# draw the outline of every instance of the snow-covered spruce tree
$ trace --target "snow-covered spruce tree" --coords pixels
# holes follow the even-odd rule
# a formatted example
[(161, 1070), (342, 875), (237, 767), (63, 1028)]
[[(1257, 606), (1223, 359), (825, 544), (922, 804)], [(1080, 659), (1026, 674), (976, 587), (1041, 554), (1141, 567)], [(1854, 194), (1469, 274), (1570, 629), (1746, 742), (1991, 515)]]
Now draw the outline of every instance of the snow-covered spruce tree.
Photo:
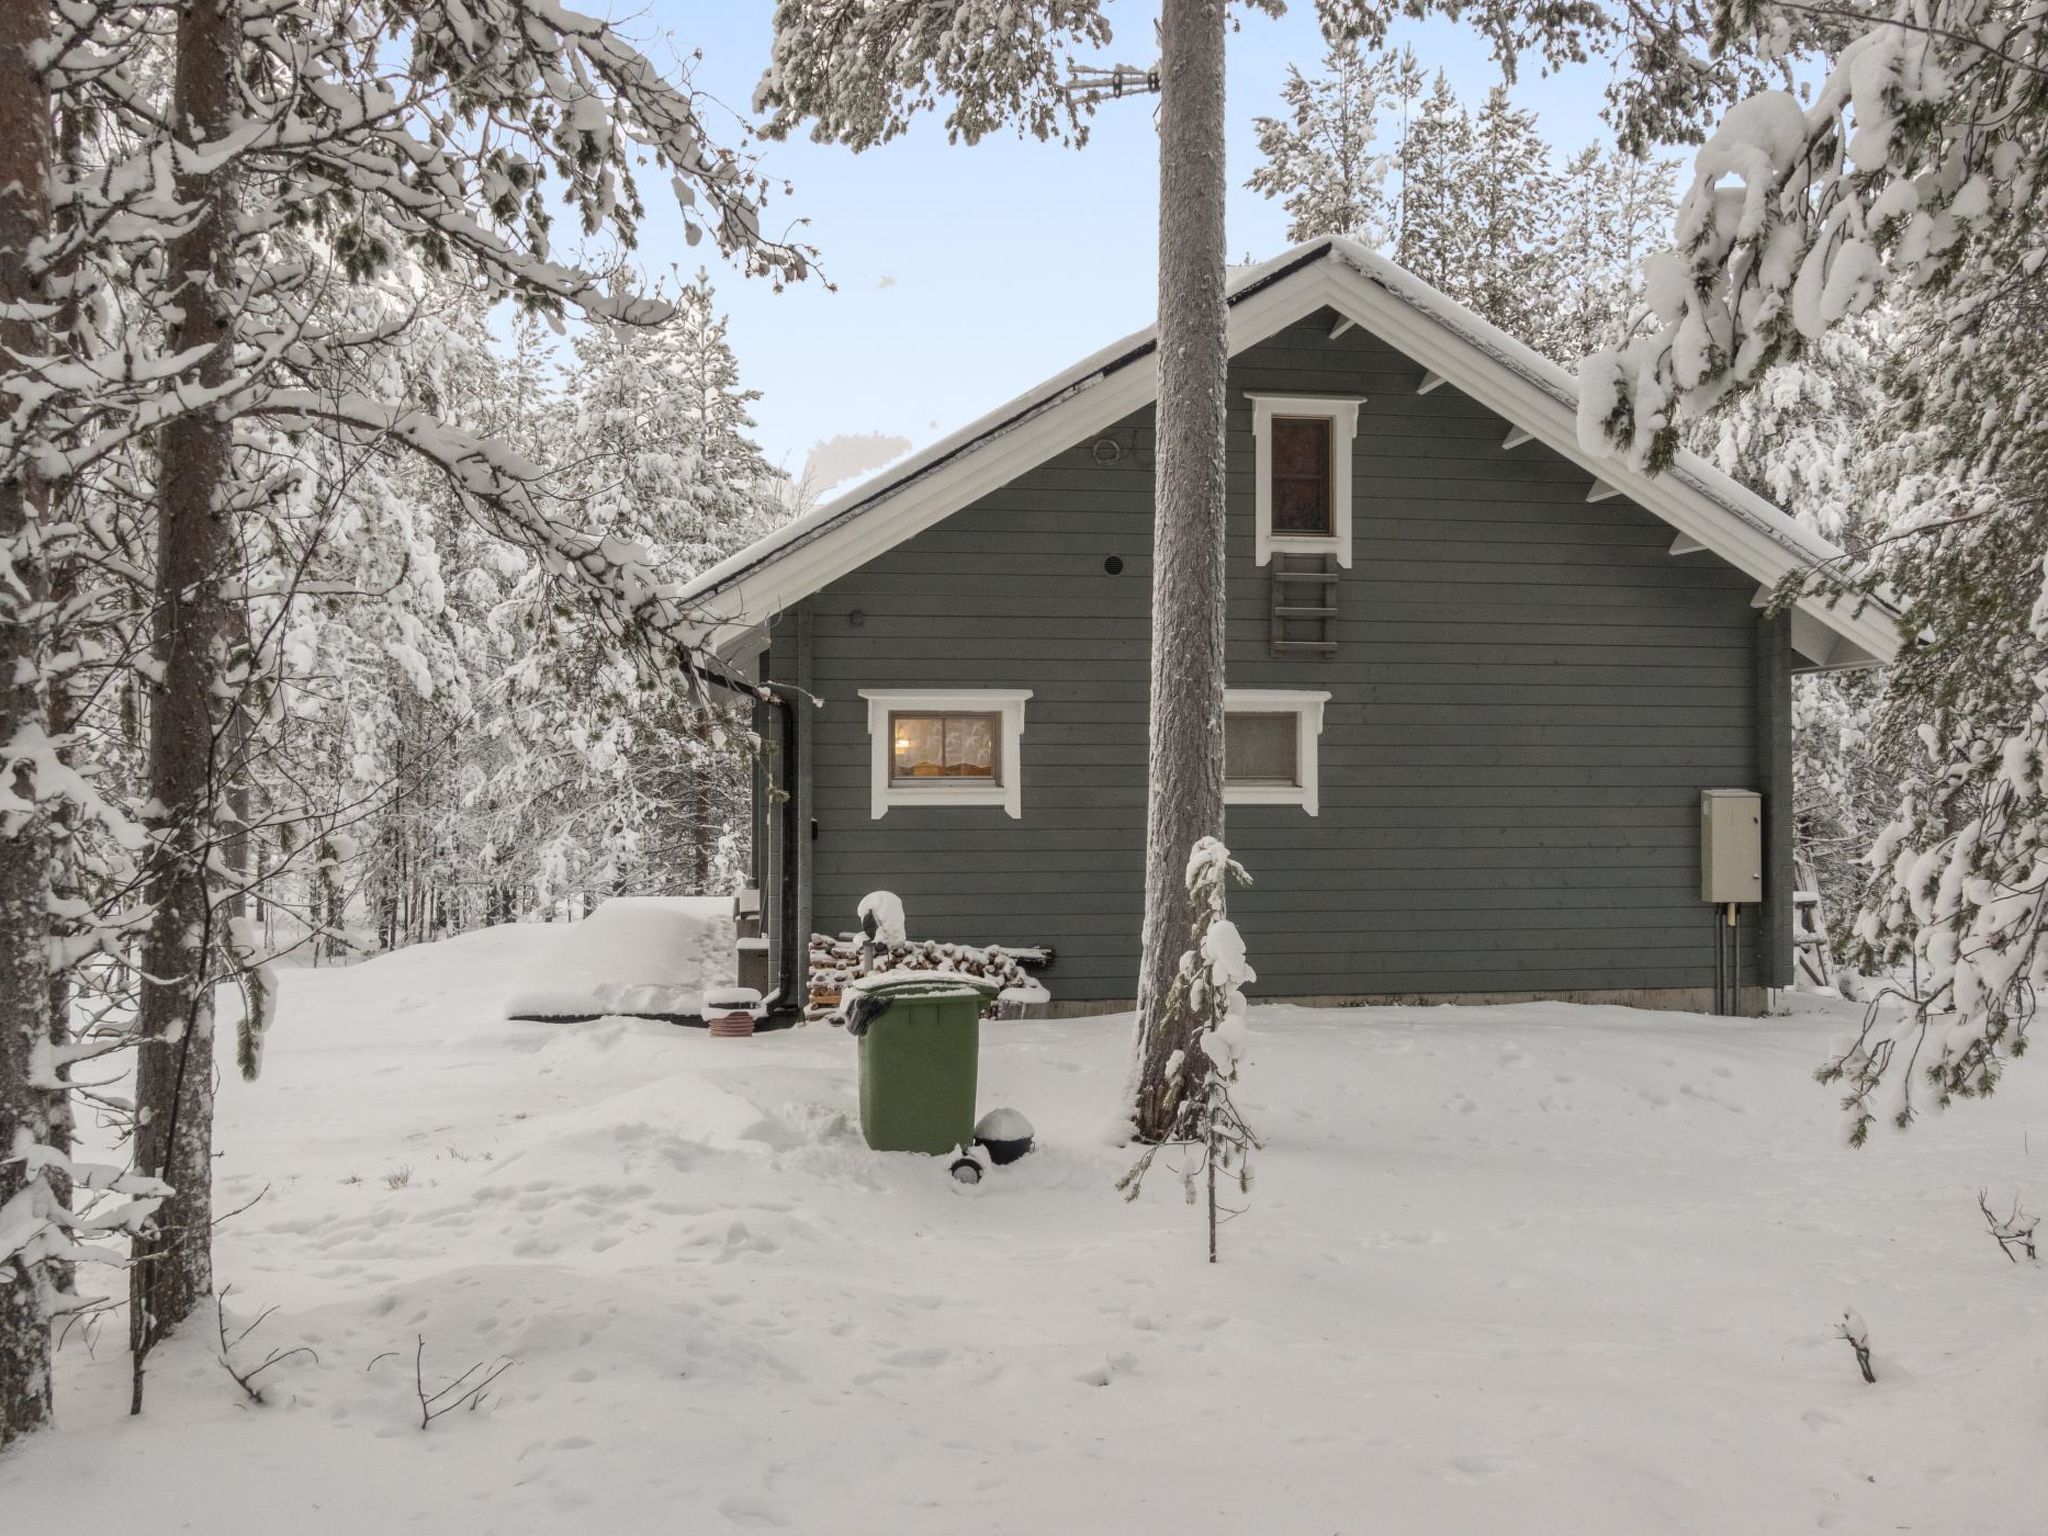
[(1370, 56), (1349, 41), (1330, 46), (1317, 73), (1307, 76), (1291, 64), (1281, 94), (1286, 116), (1253, 119), (1261, 162), (1244, 184), (1280, 202), (1289, 215), (1287, 239), (1298, 243), (1329, 235), (1349, 236), (1376, 245), (1390, 239), (1397, 217), (1388, 200), (1387, 183), (1394, 158), (1380, 146), (1379, 121), (1389, 98), (1398, 61), (1387, 55)]
[[(1409, 54), (1367, 57), (1348, 42), (1332, 48), (1316, 77), (1292, 72), (1283, 92), (1290, 117), (1257, 119), (1263, 162), (1246, 184), (1282, 201), (1291, 214), (1290, 239), (1341, 232), (1366, 239), (1483, 317), (1567, 365), (1618, 337), (1639, 289), (1638, 266), (1669, 219), (1671, 169), (1616, 150), (1590, 147), (1559, 173), (1530, 113), (1514, 109), (1503, 87), (1494, 89), (1476, 118), (1467, 112), (1441, 73), (1423, 97), (1423, 77)], [(1377, 127), (1374, 117), (1398, 108), (1400, 120)], [(1382, 156), (1370, 152), (1378, 134), (1393, 141)]]
[(1563, 303), (1557, 219), (1559, 180), (1551, 165), (1551, 150), (1538, 131), (1534, 113), (1513, 107), (1505, 85), (1495, 85), (1473, 121), (1470, 156), (1462, 181), (1450, 190), (1469, 223), (1469, 232), (1460, 242), (1470, 266), (1453, 296), (1511, 335), (1532, 339), (1540, 337), (1550, 316)]
[(1546, 313), (1539, 316), (1531, 344), (1554, 359), (1573, 369), (1588, 354), (1621, 341), (1641, 294), (1641, 262), (1666, 237), (1676, 202), (1674, 164), (1594, 144), (1570, 159), (1563, 169), (1550, 239), (1554, 248), (1555, 291)]
[[(1245, 1054), (1247, 1006), (1243, 988), (1255, 979), (1241, 934), (1227, 914), (1227, 888), (1231, 883), (1248, 884), (1250, 879), (1220, 841), (1206, 837), (1191, 849), (1184, 883), (1196, 914), (1193, 947), (1181, 956), (1174, 985), (1174, 1005), (1201, 1022), (1193, 1052), (1168, 1061), (1168, 1077), (1191, 1086), (1182, 1095), (1171, 1142), (1193, 1151), (1193, 1160), (1180, 1170), (1189, 1204), (1205, 1197), (1209, 1262), (1216, 1263), (1218, 1224), (1233, 1213), (1224, 1207), (1219, 1182), (1234, 1185), (1239, 1197), (1250, 1195), (1250, 1153), (1260, 1145), (1240, 1114), (1233, 1096)], [(1163, 1142), (1152, 1141), (1118, 1187), (1134, 1200)]]
[(1460, 298), (1471, 271), (1471, 224), (1466, 199), (1473, 140), (1471, 118), (1440, 71), (1414, 112), (1402, 145), (1403, 209), (1393, 254), (1398, 264), (1451, 297)]
[(1903, 424), (1928, 455), (1922, 506), (1882, 564), (1907, 604), (1907, 632), (1927, 632), (1937, 653), (1969, 657), (1975, 681), (1950, 668), (1901, 666), (1892, 697), (1945, 676), (1966, 706), (1946, 714), (1919, 696), (1927, 763), (1873, 855), (1888, 877), (1858, 925), (1871, 950), (1911, 979), (1904, 1018), (1874, 1004), (1861, 1032), (1823, 1068), (1822, 1079), (1842, 1085), (1852, 1140), (1861, 1141), (1879, 1116), (1903, 1128), (1925, 1107), (1990, 1092), (2025, 1041), (2048, 965), (2040, 940), (2048, 893), (2040, 852), (2048, 826), (2048, 707), (2037, 650), (2048, 627), (2037, 561), (2048, 452), (2035, 382), (2048, 329), (2048, 210), (2040, 193), (2048, 166), (2048, 16), (2005, 0), (1962, 0), (1894, 11), (1810, 13), (1766, 4), (1719, 12), (1724, 40), (1763, 53), (1823, 53), (1831, 64), (1809, 107), (1788, 92), (1760, 92), (1733, 108), (1704, 148), (1678, 220), (1676, 248), (1653, 264), (1654, 328), (1590, 366), (1582, 435), (1655, 468), (1667, 459), (1684, 420), (1890, 295), (1919, 316), (1909, 364), (1895, 371)]
[[(1690, 447), (1857, 558), (1879, 545), (1885, 525), (1916, 498), (1899, 501), (1899, 490), (1912, 482), (1910, 446), (1897, 440), (1897, 405), (1883, 381), (1901, 329), (1893, 317), (1873, 315), (1824, 336), (1772, 366), (1755, 387), (1727, 400), (1686, 427)], [(1897, 803), (1900, 767), (1920, 750), (1916, 741), (1888, 740), (1877, 719), (1884, 680), (1868, 672), (1825, 672), (1796, 678), (1793, 687), (1795, 824), (1800, 854), (1813, 866), (1839, 951), (1846, 940), (1867, 881), (1866, 854)]]

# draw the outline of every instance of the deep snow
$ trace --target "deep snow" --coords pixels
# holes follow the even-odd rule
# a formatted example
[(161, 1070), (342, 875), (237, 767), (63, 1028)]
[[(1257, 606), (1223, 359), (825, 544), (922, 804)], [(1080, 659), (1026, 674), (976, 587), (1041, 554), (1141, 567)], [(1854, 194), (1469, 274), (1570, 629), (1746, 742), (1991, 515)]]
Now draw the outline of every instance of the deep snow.
[[(1561, 1006), (1340, 1011), (1255, 1007), (1240, 1103), (1267, 1138), (1250, 1213), (1224, 1229), (1222, 1265), (1204, 1266), (1199, 1217), (1157, 1173), (1135, 1210), (1111, 1190), (1129, 1155), (1107, 1143), (1128, 1020), (1004, 1023), (984, 1028), (981, 1108), (1014, 1104), (1036, 1124), (1039, 1151), (967, 1190), (929, 1159), (869, 1153), (857, 1137), (852, 1042), (821, 1025), (737, 1042), (643, 1020), (556, 1026), (499, 1019), (504, 979), (536, 934), (507, 927), (340, 970), (289, 972), (263, 1082), (222, 1081), (218, 1207), (270, 1193), (219, 1232), (219, 1268), (237, 1324), (275, 1304), (237, 1358), (305, 1342), (320, 1354), (270, 1373), (272, 1407), (250, 1408), (215, 1362), (210, 1324), (167, 1346), (152, 1368), (147, 1416), (130, 1422), (120, 1338), (63, 1352), (59, 1430), (0, 1461), (0, 1526), (10, 1531), (437, 1532), (790, 1530), (809, 1533), (1495, 1533), (2041, 1532), (2048, 1485), (2048, 1272), (2004, 1260), (1977, 1215), (1976, 1190), (2048, 1207), (2048, 1063), (2021, 1062), (1997, 1099), (1849, 1153), (1827, 1093), (1808, 1078), (1838, 1017), (1735, 1021)], [(484, 1408), (418, 1429), (411, 1356), (423, 1335), (430, 1382), (503, 1355), (517, 1362)], [(1865, 1387), (1832, 1324), (1853, 1304), (1868, 1322), (1880, 1384)]]

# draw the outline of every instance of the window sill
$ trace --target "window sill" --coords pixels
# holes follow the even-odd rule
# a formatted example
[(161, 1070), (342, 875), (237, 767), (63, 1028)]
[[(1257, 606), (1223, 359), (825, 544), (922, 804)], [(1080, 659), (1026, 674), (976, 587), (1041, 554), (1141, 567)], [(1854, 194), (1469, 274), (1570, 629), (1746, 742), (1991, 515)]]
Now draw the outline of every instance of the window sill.
[(937, 783), (926, 785), (890, 785), (883, 792), (883, 802), (889, 806), (909, 806), (934, 804), (1006, 806), (1008, 799), (1007, 789), (999, 784), (952, 784)]
[(1265, 546), (1270, 553), (1293, 553), (1326, 554), (1337, 553), (1340, 539), (1334, 534), (1319, 535), (1296, 533), (1276, 534), (1268, 536)]
[(1302, 786), (1289, 785), (1225, 784), (1224, 804), (1308, 806), (1308, 793)]

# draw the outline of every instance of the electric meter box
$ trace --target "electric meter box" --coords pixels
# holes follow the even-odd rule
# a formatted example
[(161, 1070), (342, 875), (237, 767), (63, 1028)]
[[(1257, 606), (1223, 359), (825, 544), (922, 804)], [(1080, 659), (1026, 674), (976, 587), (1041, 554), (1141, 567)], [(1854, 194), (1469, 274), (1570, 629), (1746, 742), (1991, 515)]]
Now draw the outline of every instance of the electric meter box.
[(1707, 789), (1700, 794), (1701, 899), (1717, 905), (1758, 903), (1763, 899), (1762, 796), (1753, 790)]

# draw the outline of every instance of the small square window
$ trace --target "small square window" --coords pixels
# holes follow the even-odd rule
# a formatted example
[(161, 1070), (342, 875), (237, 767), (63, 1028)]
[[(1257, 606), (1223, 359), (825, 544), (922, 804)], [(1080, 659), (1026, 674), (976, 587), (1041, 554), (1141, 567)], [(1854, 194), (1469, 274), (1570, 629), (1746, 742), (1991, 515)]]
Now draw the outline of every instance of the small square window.
[(926, 714), (894, 713), (889, 717), (892, 749), (890, 778), (893, 784), (911, 784), (940, 780), (998, 783), (1002, 716), (992, 713)]
[(878, 820), (893, 806), (997, 806), (1011, 818), (1021, 818), (1023, 765), (1021, 742), (1028, 689), (914, 689), (859, 690), (869, 712), (871, 815)]
[(1272, 506), (1272, 532), (1291, 536), (1332, 537), (1335, 531), (1331, 514), (1331, 421), (1326, 417), (1275, 417), (1273, 421)]
[(1299, 786), (1299, 716), (1293, 712), (1233, 712), (1226, 715), (1225, 758), (1225, 781), (1232, 786), (1256, 785)]
[(1224, 796), (1226, 805), (1296, 806), (1311, 816), (1319, 815), (1320, 802), (1318, 757), (1324, 710), (1330, 694), (1320, 691), (1281, 689), (1225, 689)]

